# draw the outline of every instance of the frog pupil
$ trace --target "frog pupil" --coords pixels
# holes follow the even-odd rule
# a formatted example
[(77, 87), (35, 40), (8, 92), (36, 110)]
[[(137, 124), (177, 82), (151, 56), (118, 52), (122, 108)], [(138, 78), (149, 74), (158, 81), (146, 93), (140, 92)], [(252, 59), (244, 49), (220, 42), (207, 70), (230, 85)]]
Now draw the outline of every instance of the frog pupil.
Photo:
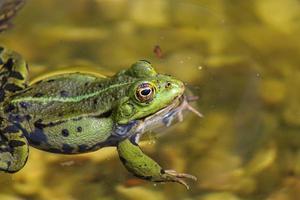
[(143, 89), (141, 92), (142, 97), (143, 96), (147, 96), (151, 93), (151, 89), (149, 88), (145, 88), (147, 89)]

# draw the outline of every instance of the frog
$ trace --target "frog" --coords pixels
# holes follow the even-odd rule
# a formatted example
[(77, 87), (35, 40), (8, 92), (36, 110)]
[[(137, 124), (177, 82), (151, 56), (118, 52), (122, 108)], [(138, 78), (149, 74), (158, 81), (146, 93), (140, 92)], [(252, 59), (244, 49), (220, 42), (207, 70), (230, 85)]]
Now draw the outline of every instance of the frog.
[(182, 112), (189, 109), (201, 117), (201, 114), (191, 107), (188, 101), (185, 84), (175, 77), (157, 72), (149, 61), (141, 60), (111, 76), (101, 76), (84, 72), (72, 72), (53, 75), (29, 84), (28, 64), (19, 53), (4, 47), (0, 47), (0, 167), (0, 172), (15, 173), (24, 167), (28, 158), (30, 146), (46, 152), (61, 154), (79, 154), (93, 152), (106, 147), (116, 147), (120, 160), (128, 171), (138, 178), (154, 182), (174, 182), (182, 184), (188, 189), (187, 179), (196, 180), (195, 176), (185, 173), (179, 173), (172, 169), (165, 169), (141, 150), (139, 142), (142, 135), (158, 127), (168, 127), (178, 121), (182, 121)]

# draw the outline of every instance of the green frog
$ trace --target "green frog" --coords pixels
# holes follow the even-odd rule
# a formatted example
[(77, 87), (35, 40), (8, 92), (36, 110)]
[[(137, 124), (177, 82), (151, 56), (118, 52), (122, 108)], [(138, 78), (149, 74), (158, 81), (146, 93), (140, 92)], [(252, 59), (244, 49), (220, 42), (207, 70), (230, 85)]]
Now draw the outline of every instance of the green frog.
[(143, 153), (138, 144), (142, 134), (157, 127), (168, 126), (176, 119), (182, 120), (182, 111), (188, 109), (199, 115), (188, 103), (183, 82), (171, 76), (157, 73), (148, 61), (142, 60), (135, 63), (128, 69), (123, 70), (110, 77), (102, 77), (82, 72), (60, 74), (45, 78), (32, 84), (28, 84), (28, 67), (26, 63), (18, 53), (1, 47), (0, 52), (0, 153), (0, 171), (12, 173), (19, 171), (26, 163), (29, 152), (29, 146), (48, 152), (63, 154), (77, 154), (95, 151), (104, 147), (116, 146), (120, 159), (129, 172), (142, 179), (157, 182), (177, 182), (189, 188), (183, 178), (197, 179), (192, 175), (164, 169), (152, 159)]

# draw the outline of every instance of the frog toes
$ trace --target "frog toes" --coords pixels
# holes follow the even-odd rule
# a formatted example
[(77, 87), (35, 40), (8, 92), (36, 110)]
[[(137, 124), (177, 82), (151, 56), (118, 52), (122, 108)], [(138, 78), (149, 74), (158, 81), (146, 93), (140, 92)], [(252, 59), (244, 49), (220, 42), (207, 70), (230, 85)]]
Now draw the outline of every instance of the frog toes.
[(185, 179), (190, 179), (196, 181), (197, 181), (197, 177), (194, 176), (189, 174), (183, 173), (179, 173), (174, 170), (164, 170), (163, 176), (164, 176), (166, 180), (179, 183), (185, 186), (188, 191), (190, 188), (189, 186), (184, 179), (187, 178)]

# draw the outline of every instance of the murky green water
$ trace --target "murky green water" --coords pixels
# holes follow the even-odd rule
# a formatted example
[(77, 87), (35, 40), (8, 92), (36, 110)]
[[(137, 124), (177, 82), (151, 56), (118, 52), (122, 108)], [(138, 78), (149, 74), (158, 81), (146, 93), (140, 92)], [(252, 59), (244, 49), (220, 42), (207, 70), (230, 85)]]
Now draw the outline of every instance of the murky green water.
[[(155, 184), (136, 180), (120, 163), (114, 149), (104, 149), (91, 154), (79, 156), (65, 156), (46, 153), (32, 149), (28, 163), (22, 171), (14, 175), (0, 174), (0, 200), (17, 199), (44, 200), (61, 199), (65, 200), (90, 199), (109, 200), (113, 199), (146, 200), (188, 199), (205, 200), (297, 200), (300, 195), (300, 58), (300, 2), (296, 0), (262, 0), (244, 1), (222, 0), (76, 0), (69, 1), (54, 0), (29, 0), (14, 21), (14, 28), (0, 35), (1, 44), (20, 52), (30, 65), (31, 78), (53, 70), (78, 67), (96, 71), (116, 72), (121, 69), (126, 68), (138, 59), (146, 59), (152, 62), (159, 72), (171, 74), (185, 81), (194, 94), (200, 97), (196, 104), (205, 117), (201, 120), (192, 114), (187, 115), (183, 122), (168, 130), (164, 130), (165, 135), (157, 139), (152, 135), (144, 137), (149, 141), (142, 148), (164, 166), (196, 175), (198, 179), (196, 183), (190, 182), (191, 191), (177, 184)], [(156, 45), (160, 45), (162, 56), (159, 57), (152, 51)]]

